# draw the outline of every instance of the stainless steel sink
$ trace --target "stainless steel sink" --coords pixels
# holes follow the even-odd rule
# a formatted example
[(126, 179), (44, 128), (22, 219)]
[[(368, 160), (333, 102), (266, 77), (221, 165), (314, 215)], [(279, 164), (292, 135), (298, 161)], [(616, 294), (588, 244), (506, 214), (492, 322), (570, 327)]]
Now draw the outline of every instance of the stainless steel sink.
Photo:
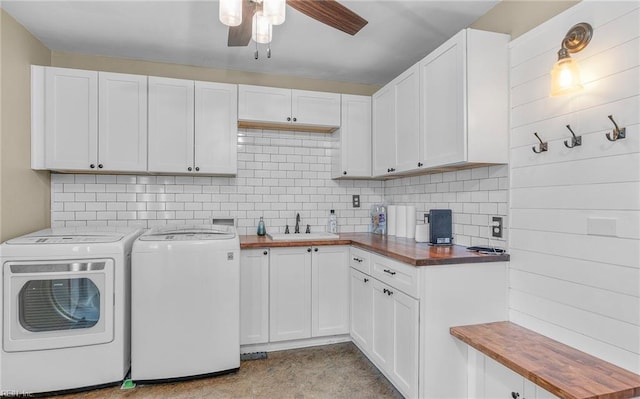
[(303, 233), (295, 234), (273, 233), (275, 234), (268, 233), (268, 235), (272, 240), (277, 241), (303, 241), (310, 240), (308, 241), (327, 240), (334, 240), (339, 238), (338, 234), (329, 233), (325, 232), (320, 232), (316, 233)]

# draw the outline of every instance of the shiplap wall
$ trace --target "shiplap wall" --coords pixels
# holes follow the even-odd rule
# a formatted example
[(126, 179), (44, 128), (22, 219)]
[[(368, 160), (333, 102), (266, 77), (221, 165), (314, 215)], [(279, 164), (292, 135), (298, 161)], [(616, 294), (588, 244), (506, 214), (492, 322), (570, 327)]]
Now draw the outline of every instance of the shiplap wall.
[[(512, 42), (510, 48), (511, 61), (510, 210), (510, 320), (640, 374), (640, 16), (640, 2), (584, 1)], [(595, 30), (588, 48), (572, 56), (579, 61), (585, 89), (578, 94), (549, 98), (550, 80), (549, 74), (562, 39), (571, 26), (580, 22), (589, 22)], [(611, 114), (627, 131), (627, 139), (609, 143), (604, 135), (614, 127), (606, 117)], [(571, 137), (567, 124), (584, 140), (582, 146), (570, 150), (562, 142)], [(550, 144), (548, 152), (535, 155), (530, 148), (537, 143), (534, 132)]]

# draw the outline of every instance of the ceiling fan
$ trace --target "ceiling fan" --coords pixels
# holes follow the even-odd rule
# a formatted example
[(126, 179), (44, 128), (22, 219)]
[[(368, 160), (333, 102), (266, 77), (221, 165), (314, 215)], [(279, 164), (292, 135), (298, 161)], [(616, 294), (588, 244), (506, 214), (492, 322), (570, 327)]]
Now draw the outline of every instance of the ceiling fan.
[[(369, 22), (335, 0), (286, 0), (286, 4), (300, 12), (320, 22), (354, 36)], [(232, 47), (237, 46), (247, 46), (255, 33), (254, 22), (254, 14), (258, 13), (262, 14), (263, 4), (263, 0), (242, 0), (242, 14), (241, 22), (236, 26), (229, 26), (228, 42), (228, 46)], [(282, 14), (282, 21), (284, 21), (284, 0), (281, 0)], [(269, 26), (269, 42), (271, 35)]]

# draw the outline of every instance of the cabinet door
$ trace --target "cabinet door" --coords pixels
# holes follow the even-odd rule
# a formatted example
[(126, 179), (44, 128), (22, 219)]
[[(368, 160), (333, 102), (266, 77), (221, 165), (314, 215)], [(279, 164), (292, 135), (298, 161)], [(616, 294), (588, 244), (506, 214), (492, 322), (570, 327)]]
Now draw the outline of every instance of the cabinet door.
[(371, 117), (371, 96), (342, 95), (342, 112), (340, 128), (340, 165), (333, 177), (371, 177), (371, 149), (372, 133), (371, 128), (372, 124)]
[(190, 173), (193, 169), (194, 145), (194, 81), (154, 77), (149, 77), (149, 141), (148, 168), (150, 172), (173, 173)]
[(238, 90), (238, 120), (278, 123), (290, 123), (292, 115), (291, 112), (291, 89), (286, 89), (247, 85), (239, 85)]
[(345, 246), (322, 246), (313, 248), (312, 259), (312, 337), (345, 334), (349, 334), (349, 269), (348, 260), (349, 248)]
[(394, 337), (393, 312), (394, 305), (393, 300), (387, 293), (388, 287), (377, 280), (373, 279), (373, 318), (372, 341), (372, 359), (378, 367), (386, 371), (392, 370), (393, 360), (393, 341)]
[(391, 372), (392, 378), (395, 382), (398, 389), (408, 397), (418, 397), (418, 391), (419, 332), (419, 310), (418, 301), (411, 297), (394, 288), (389, 287), (388, 290), (393, 301), (393, 317), (388, 321), (393, 323), (393, 363)]
[[(427, 166), (441, 166), (466, 161), (466, 129), (464, 117), (466, 113), (464, 89), (465, 67), (464, 53), (465, 43), (465, 31), (462, 31), (437, 49), (420, 62), (421, 84), (421, 148), (423, 163)], [(490, 114), (484, 117), (491, 118)]]
[(396, 124), (395, 117), (395, 93), (392, 86), (387, 85), (374, 94), (372, 98), (373, 108), (372, 106), (373, 148), (373, 176), (381, 176), (392, 172), (391, 168), (395, 168), (396, 163), (395, 136), (395, 128)]
[(292, 90), (291, 104), (292, 120), (295, 123), (307, 125), (334, 126), (340, 126), (341, 120), (341, 99), (340, 94), (332, 93), (297, 90)]
[(485, 356), (484, 398), (488, 399), (499, 398), (513, 398), (512, 393), (517, 393), (519, 398), (524, 399), (524, 378), (518, 374), (503, 366), (497, 362)]
[(311, 337), (311, 248), (303, 247), (293, 247), (289, 248), (272, 248), (270, 255), (270, 342), (307, 338)]
[(99, 72), (99, 117), (98, 168), (111, 171), (147, 171), (147, 76)]
[(242, 250), (240, 262), (240, 345), (251, 344), (266, 343), (269, 339), (269, 249), (256, 249), (254, 250)]
[(45, 167), (51, 169), (82, 170), (92, 170), (97, 167), (98, 99), (98, 72), (60, 68), (45, 68)]
[(417, 63), (394, 80), (395, 104), (395, 115), (396, 129), (395, 127), (396, 170), (400, 172), (418, 168), (420, 142), (419, 109), (419, 99), (420, 95), (419, 80), (419, 71)]
[(365, 353), (371, 353), (373, 322), (373, 296), (374, 292), (372, 278), (360, 272), (355, 269), (351, 268), (350, 284), (351, 294), (351, 325), (350, 332), (352, 338)]
[(195, 147), (194, 170), (201, 173), (235, 174), (237, 170), (237, 85), (205, 82), (195, 82)]

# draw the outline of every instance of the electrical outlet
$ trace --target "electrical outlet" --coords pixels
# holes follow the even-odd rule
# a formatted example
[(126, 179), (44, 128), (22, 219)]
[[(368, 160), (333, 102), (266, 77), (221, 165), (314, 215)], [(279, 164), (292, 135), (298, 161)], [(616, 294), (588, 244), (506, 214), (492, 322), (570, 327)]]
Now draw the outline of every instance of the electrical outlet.
[(352, 206), (355, 208), (359, 208), (360, 206), (360, 196), (358, 195), (352, 195)]
[(503, 236), (503, 218), (501, 217), (492, 217), (491, 229), (492, 231), (492, 236), (496, 238), (502, 238)]

